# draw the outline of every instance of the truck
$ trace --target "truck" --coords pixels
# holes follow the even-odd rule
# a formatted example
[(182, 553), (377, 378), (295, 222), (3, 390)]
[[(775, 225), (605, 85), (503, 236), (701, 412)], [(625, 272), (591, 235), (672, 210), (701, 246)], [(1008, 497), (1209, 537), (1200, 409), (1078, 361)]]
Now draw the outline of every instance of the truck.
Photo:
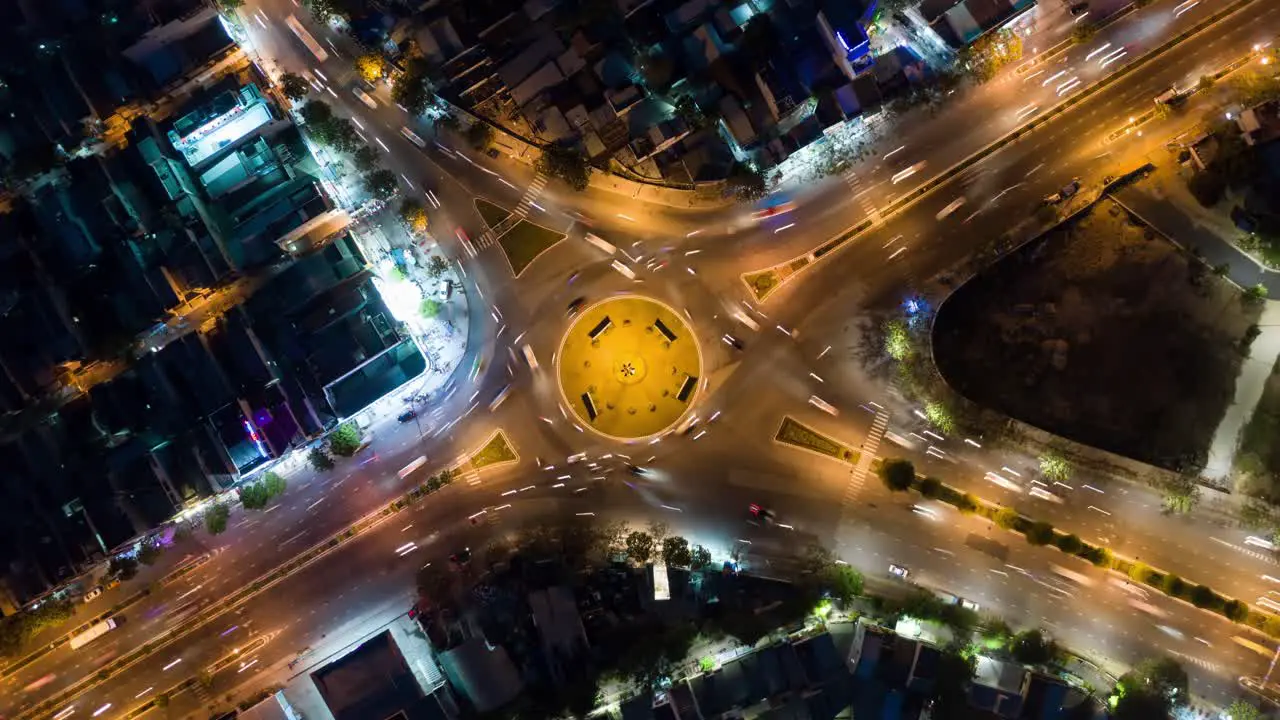
[(73, 635), (69, 642), (71, 649), (78, 649), (83, 646), (109, 632), (117, 627), (117, 621), (113, 618), (109, 618), (91, 626), (82, 632)]
[(1175, 86), (1171, 86), (1154, 98), (1155, 105), (1165, 105), (1172, 106), (1178, 104), (1188, 96), (1188, 92), (1181, 91)]
[(1044, 203), (1052, 205), (1063, 201), (1073, 196), (1079, 191), (1080, 185), (1080, 179), (1076, 178), (1056, 192), (1044, 197)]

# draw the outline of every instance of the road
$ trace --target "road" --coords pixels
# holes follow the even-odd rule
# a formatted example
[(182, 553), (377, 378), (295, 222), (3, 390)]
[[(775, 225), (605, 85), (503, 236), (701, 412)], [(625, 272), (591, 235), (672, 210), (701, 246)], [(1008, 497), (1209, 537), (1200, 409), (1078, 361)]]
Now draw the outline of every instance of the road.
[[(920, 429), (880, 382), (863, 374), (854, 356), (857, 314), (898, 305), (907, 292), (955, 266), (1067, 178), (1094, 179), (1154, 152), (1178, 116), (1145, 127), (1150, 142), (1103, 147), (1099, 140), (1166, 87), (1233, 58), (1277, 27), (1276, 9), (1257, 4), (983, 162), (826, 260), (769, 301), (757, 335), (727, 317), (746, 296), (737, 275), (803, 253), (1009, 130), (1027, 101), (1053, 102), (1058, 90), (1022, 91), (1030, 80), (1007, 77), (948, 108), (943, 121), (898, 122), (903, 131), (851, 171), (868, 192), (851, 191), (847, 177), (820, 183), (796, 195), (798, 207), (781, 222), (748, 226), (743, 209), (697, 212), (619, 203), (617, 197), (593, 190), (577, 197), (550, 184), (536, 202), (548, 210), (534, 219), (569, 233), (569, 239), (513, 283), (498, 250), (482, 247), (474, 258), (447, 230), (456, 226), (480, 237), (471, 199), (480, 195), (514, 207), (533, 176), (505, 161), (465, 155), (447, 135), (424, 153), (397, 133), (403, 115), (385, 103), (375, 112), (345, 98), (353, 78), (334, 35), (335, 55), (322, 66), (340, 112), (354, 113), (372, 139), (390, 147), (384, 160), (407, 180), (406, 192), (433, 190), (445, 205), (431, 216), (435, 235), (461, 259), (473, 297), (495, 314), (473, 313), (472, 338), (521, 335), (545, 360), (564, 327), (564, 306), (575, 296), (601, 297), (631, 287), (585, 242), (575, 211), (591, 218), (595, 230), (630, 252), (668, 260), (660, 272), (641, 271), (645, 291), (688, 311), (702, 340), (714, 383), (698, 412), (722, 414), (701, 438), (668, 439), (649, 449), (654, 476), (624, 484), (619, 473), (590, 493), (549, 494), (561, 471), (534, 471), (528, 458), (554, 459), (582, 450), (596, 457), (617, 450), (594, 436), (576, 434), (559, 416), (554, 379), (508, 360), (506, 342), (474, 343), (462, 367), (483, 356), (485, 371), (432, 404), (423, 441), (414, 426), (394, 423), (395, 397), (374, 427), (374, 457), (356, 459), (326, 477), (297, 469), (281, 505), (260, 514), (236, 514), (229, 532), (206, 543), (223, 551), (197, 572), (130, 609), (118, 631), (78, 654), (57, 649), (14, 675), (4, 687), (5, 701), (19, 706), (47, 698), (170, 624), (204, 612), (201, 608), (404, 491), (395, 471), (424, 453), (432, 468), (444, 466), (498, 425), (508, 431), (526, 462), (471, 485), (452, 487), (412, 511), (422, 557), (484, 533), (581, 507), (634, 518), (664, 517), (696, 540), (728, 553), (738, 538), (752, 540), (747, 557), (758, 566), (786, 558), (777, 532), (746, 525), (746, 504), (767, 504), (805, 536), (836, 542), (845, 558), (875, 574), (890, 560), (907, 565), (922, 582), (970, 597), (1013, 621), (1046, 624), (1071, 647), (1126, 663), (1162, 648), (1207, 661), (1191, 664), (1197, 692), (1219, 701), (1234, 692), (1236, 674), (1259, 674), (1266, 660), (1230, 640), (1241, 631), (1225, 621), (1161, 598), (1163, 631), (1126, 603), (1124, 591), (1099, 581), (1094, 588), (1068, 588), (1049, 580), (1056, 551), (1030, 548), (1008, 537), (1009, 562), (1027, 572), (1001, 567), (963, 545), (967, 533), (1000, 533), (960, 522), (933, 523), (888, 496), (873, 478), (848, 498), (849, 469), (767, 443), (784, 411), (855, 444), (868, 433), (873, 417), (857, 408), (871, 400), (894, 408), (891, 430), (905, 437)], [(78, 708), (127, 708), (135, 695), (179, 670), (203, 667), (238, 642), (234, 624), (271, 636), (259, 663), (264, 669), (331, 635), (343, 637), (404, 610), (416, 561), (394, 556), (406, 536), (388, 525), (286, 581), (223, 619), (74, 701)], [(1001, 492), (978, 473), (1012, 461), (965, 448), (954, 437), (941, 447), (957, 464), (937, 460), (936, 472), (949, 481), (1042, 516), (1087, 539), (1108, 539), (1116, 549), (1249, 600), (1265, 591), (1274, 559), (1243, 547), (1243, 534), (1199, 517), (1175, 519), (1158, 514), (1159, 496), (1139, 488), (1097, 485), (1104, 495), (1076, 486), (1059, 506)], [(268, 0), (245, 8), (268, 18), (261, 34), (249, 26), (261, 54), (286, 69), (316, 68), (277, 21), (296, 9), (282, 0)], [(1174, 17), (1164, 1), (1102, 33), (1094, 42), (1151, 43), (1191, 19)], [(471, 529), (466, 516), (515, 496), (502, 523)], [(1124, 57), (1104, 70), (1078, 56), (1098, 48), (1094, 44), (1069, 52), (1068, 65), (1088, 79), (1124, 64)], [(817, 391), (844, 410), (838, 419), (821, 415), (804, 401)], [(510, 381), (514, 393), (496, 412), (485, 413), (489, 398)], [(750, 336), (741, 355), (717, 341), (724, 332)], [(360, 578), (347, 592), (333, 593), (334, 577)], [(938, 221), (938, 212), (964, 194), (965, 207)], [(916, 449), (911, 456), (932, 473), (935, 460)], [(923, 161), (927, 164), (895, 185), (891, 177)], [(466, 418), (436, 437), (435, 431), (459, 415)], [(796, 337), (772, 330), (771, 323), (797, 329)], [(533, 483), (532, 494), (501, 495)], [(586, 483), (584, 468), (573, 469), (572, 480)], [(54, 676), (26, 694), (21, 688)]]

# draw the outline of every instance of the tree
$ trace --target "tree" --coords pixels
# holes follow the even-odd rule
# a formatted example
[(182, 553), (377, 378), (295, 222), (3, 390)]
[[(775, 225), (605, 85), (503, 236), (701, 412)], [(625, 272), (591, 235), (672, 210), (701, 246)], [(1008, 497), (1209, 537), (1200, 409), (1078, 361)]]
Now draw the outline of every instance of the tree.
[(146, 539), (141, 544), (136, 556), (137, 561), (143, 565), (150, 566), (154, 564), (163, 553), (163, 546), (151, 539)]
[(479, 120), (475, 120), (468, 128), (466, 132), (467, 139), (473, 148), (480, 150), (486, 149), (492, 141), (495, 134), (494, 128), (486, 122)]
[(711, 125), (712, 119), (699, 106), (692, 95), (681, 95), (674, 104), (674, 114), (682, 120), (691, 129), (701, 129)]
[(438, 316), (442, 305), (436, 300), (429, 298), (424, 298), (420, 304), (419, 309), (419, 314), (425, 319), (432, 319)]
[(426, 233), (428, 226), (428, 216), (423, 203), (413, 198), (404, 198), (401, 202), (399, 208), (400, 219), (410, 233), (422, 235)]
[(667, 565), (686, 568), (691, 566), (692, 554), (688, 541), (684, 538), (679, 536), (670, 536), (662, 540), (662, 558)]
[(1186, 704), (1189, 700), (1188, 689), (1188, 676), (1185, 670), (1176, 660), (1166, 656), (1143, 660), (1129, 673), (1121, 678), (1122, 683), (1126, 677), (1131, 678), (1136, 686), (1144, 689), (1162, 698), (1166, 698), (1173, 708)]
[(170, 702), (169, 694), (162, 692), (156, 695), (153, 700), (154, 706), (159, 709), (164, 709), (168, 707)]
[(586, 157), (576, 149), (556, 146), (552, 146), (545, 149), (534, 166), (537, 171), (547, 176), (559, 178), (576, 191), (583, 191), (589, 186), (590, 172)]
[(1173, 596), (1180, 596), (1185, 590), (1185, 584), (1179, 576), (1173, 573), (1169, 573), (1163, 576), (1161, 587), (1166, 594)]
[(1249, 606), (1240, 600), (1233, 599), (1225, 602), (1221, 611), (1223, 615), (1234, 622), (1242, 622), (1247, 619), (1249, 612)]
[(216, 0), (216, 4), (219, 10), (225, 14), (231, 13), (240, 8), (244, 5), (244, 0)]
[(371, 84), (384, 78), (389, 70), (389, 65), (386, 60), (381, 54), (374, 52), (366, 52), (357, 57), (355, 61), (355, 67), (362, 79)]
[(915, 479), (915, 472), (913, 464), (907, 460), (899, 458), (890, 458), (882, 461), (877, 471), (880, 478), (887, 488), (895, 492), (905, 491), (910, 489)]
[(448, 262), (441, 255), (433, 255), (427, 260), (426, 274), (433, 280), (438, 280), (448, 268)]
[(326, 144), (340, 152), (353, 155), (362, 145), (354, 124), (348, 119), (335, 117), (328, 123), (323, 125), (321, 136)]
[(964, 68), (972, 79), (979, 83), (984, 83), (992, 79), (1007, 65), (1021, 60), (1023, 53), (1023, 46), (1021, 36), (1010, 30), (1005, 29), (985, 35), (960, 52), (958, 56), (960, 67)]
[(358, 171), (362, 173), (367, 173), (379, 167), (379, 158), (376, 150), (364, 144), (354, 152), (352, 158), (354, 164)]
[(939, 497), (942, 491), (942, 483), (939, 479), (930, 476), (922, 479), (919, 484), (919, 490), (922, 496), (926, 498), (935, 498)]
[(1198, 501), (1200, 489), (1196, 478), (1186, 474), (1182, 474), (1168, 479), (1162, 484), (1163, 508), (1164, 513), (1185, 515), (1190, 513)]
[(844, 564), (837, 564), (832, 567), (828, 589), (833, 597), (846, 603), (862, 594), (864, 583), (863, 576), (851, 566)]
[(345, 457), (351, 457), (359, 447), (361, 439), (360, 429), (352, 422), (346, 422), (339, 426), (328, 438), (329, 448), (332, 453)]
[(995, 515), (995, 521), (997, 525), (1006, 530), (1013, 530), (1022, 522), (1022, 518), (1018, 512), (1012, 508), (1008, 507), (1001, 507)]
[(654, 541), (652, 536), (642, 531), (633, 531), (625, 537), (625, 547), (628, 558), (638, 564), (643, 565), (649, 562), (652, 556), (654, 548)]
[(320, 100), (313, 100), (302, 106), (299, 110), (299, 114), (305, 125), (323, 124), (333, 119), (332, 107), (325, 102)]
[(1221, 602), (1221, 598), (1209, 587), (1202, 585), (1196, 585), (1191, 590), (1189, 594), (1189, 599), (1196, 607), (1203, 608), (1209, 608)]
[(1054, 541), (1055, 535), (1053, 527), (1050, 523), (1042, 521), (1031, 522), (1027, 528), (1025, 533), (1027, 541), (1033, 545), (1041, 546), (1046, 545)]
[(1257, 707), (1244, 700), (1237, 699), (1228, 706), (1224, 712), (1224, 717), (1230, 720), (1259, 720), (1261, 713)]
[(939, 718), (965, 718), (969, 713), (968, 688), (976, 672), (976, 663), (973, 658), (956, 653), (946, 652), (939, 659), (935, 675), (934, 700), (935, 705), (932, 715)]
[(220, 534), (226, 530), (229, 517), (229, 509), (226, 504), (219, 503), (212, 506), (205, 514), (205, 526), (207, 531), (212, 535), (216, 535)]
[(1097, 30), (1097, 26), (1091, 23), (1079, 23), (1072, 30), (1071, 37), (1072, 41), (1077, 44), (1084, 44), (1096, 36)]
[(362, 178), (362, 182), (366, 190), (371, 196), (384, 201), (394, 197), (399, 188), (396, 176), (393, 172), (385, 169), (378, 169), (366, 173)]
[(748, 165), (742, 164), (736, 164), (726, 179), (726, 187), (729, 192), (741, 200), (747, 202), (754, 202), (759, 200), (767, 194), (767, 188), (764, 176), (760, 171)]
[(710, 551), (702, 545), (696, 545), (691, 549), (690, 562), (690, 570), (701, 570), (711, 565), (712, 560)]
[(112, 558), (108, 566), (107, 575), (125, 582), (136, 576), (138, 569), (139, 562), (134, 558), (123, 556), (118, 556)]
[(306, 97), (311, 87), (307, 81), (302, 77), (296, 74), (286, 72), (281, 77), (279, 82), (281, 89), (285, 96), (292, 100), (297, 101)]
[(307, 460), (314, 470), (319, 471), (326, 471), (334, 468), (335, 464), (330, 455), (321, 447), (314, 447), (308, 453)]
[(1066, 482), (1072, 476), (1072, 465), (1066, 458), (1055, 452), (1047, 452), (1039, 458), (1039, 468), (1042, 475), (1049, 480), (1060, 482)]
[(1016, 634), (1010, 642), (1009, 649), (1014, 659), (1021, 663), (1033, 665), (1047, 664), (1058, 654), (1056, 644), (1045, 636), (1039, 629), (1032, 629)]
[(1083, 544), (1080, 538), (1074, 534), (1068, 534), (1062, 536), (1057, 539), (1057, 547), (1063, 552), (1074, 555), (1082, 550)]
[(1201, 91), (1206, 91), (1212, 88), (1216, 81), (1211, 75), (1203, 75), (1198, 79), (1197, 88)]
[(429, 88), (428, 81), (429, 65), (425, 58), (416, 57), (407, 61), (405, 71), (397, 76), (393, 82), (391, 94), (394, 101), (405, 108), (412, 115), (417, 116), (423, 113), (432, 100), (432, 94)]
[(1254, 304), (1259, 303), (1267, 297), (1268, 293), (1267, 287), (1259, 283), (1248, 288), (1243, 295), (1245, 301)]

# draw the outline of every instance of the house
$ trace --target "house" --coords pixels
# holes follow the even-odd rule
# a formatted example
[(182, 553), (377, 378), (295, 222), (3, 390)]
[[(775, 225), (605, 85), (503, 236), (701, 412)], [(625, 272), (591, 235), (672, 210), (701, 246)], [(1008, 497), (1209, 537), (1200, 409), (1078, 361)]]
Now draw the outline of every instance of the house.
[(1235, 120), (1246, 143), (1250, 145), (1258, 145), (1267, 143), (1280, 137), (1280, 100), (1269, 100), (1242, 111)]
[(489, 645), (482, 637), (474, 636), (437, 655), (443, 671), (450, 684), (470, 705), (478, 713), (486, 713), (507, 705), (524, 691), (524, 682), (504, 647)]
[(997, 660), (983, 656), (978, 656), (975, 676), (970, 687), (969, 698), (973, 707), (990, 712), (997, 717), (1015, 719), (1021, 716), (1023, 701), (1030, 677), (1028, 670), (1020, 664)]
[(987, 33), (1005, 25), (1036, 7), (1036, 0), (923, 0), (916, 10), (933, 31), (953, 48), (965, 47)]

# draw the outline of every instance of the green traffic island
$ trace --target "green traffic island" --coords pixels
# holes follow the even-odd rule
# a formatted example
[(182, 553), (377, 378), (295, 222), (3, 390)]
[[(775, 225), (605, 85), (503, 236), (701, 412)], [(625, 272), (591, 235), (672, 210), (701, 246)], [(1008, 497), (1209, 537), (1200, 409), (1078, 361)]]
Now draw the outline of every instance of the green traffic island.
[(811, 264), (810, 257), (806, 254), (763, 270), (741, 274), (741, 279), (747, 286), (755, 299), (760, 302), (765, 300), (785, 282), (791, 277)]
[(774, 437), (775, 441), (825, 456), (849, 464), (857, 464), (860, 454), (851, 447), (817, 431), (789, 416), (785, 416)]
[(962, 513), (978, 515), (1009, 531), (1021, 534), (1029, 544), (1037, 546), (1052, 546), (1064, 553), (1078, 557), (1100, 568), (1119, 572), (1168, 596), (1216, 613), (1236, 623), (1246, 625), (1274, 637), (1280, 637), (1280, 617), (1256, 610), (1240, 600), (1220, 595), (1207, 586), (1185, 581), (1175, 574), (1155, 569), (1140, 562), (1117, 556), (1108, 548), (1088, 543), (1073, 534), (1064, 534), (1055, 529), (1052, 524), (1023, 516), (1014, 509), (983, 500), (969, 493), (964, 493), (932, 477), (917, 477), (911, 462), (901, 459), (885, 459), (877, 472), (891, 491), (917, 491), (924, 497), (938, 500), (954, 506)]
[(473, 470), (478, 470), (519, 462), (519, 457), (503, 430), (497, 430), (490, 437), (483, 446), (468, 457), (468, 461)]
[[(537, 224), (525, 219), (521, 219), (503, 233), (497, 240), (505, 255), (514, 275), (518, 277), (541, 255), (566, 237), (564, 234)], [(475, 199), (475, 204), (478, 212), (490, 230), (494, 230), (512, 215), (509, 211), (485, 200)]]

